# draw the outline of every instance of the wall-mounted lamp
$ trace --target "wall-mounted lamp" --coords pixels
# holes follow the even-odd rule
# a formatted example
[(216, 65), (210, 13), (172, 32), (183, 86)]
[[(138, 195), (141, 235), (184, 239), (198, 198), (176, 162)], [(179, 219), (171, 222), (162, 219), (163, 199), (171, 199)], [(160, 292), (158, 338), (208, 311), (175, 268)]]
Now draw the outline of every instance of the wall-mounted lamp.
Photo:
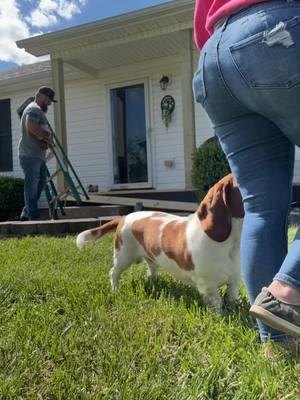
[(160, 86), (161, 90), (166, 90), (169, 82), (169, 77), (165, 75), (162, 75), (162, 78), (160, 80)]

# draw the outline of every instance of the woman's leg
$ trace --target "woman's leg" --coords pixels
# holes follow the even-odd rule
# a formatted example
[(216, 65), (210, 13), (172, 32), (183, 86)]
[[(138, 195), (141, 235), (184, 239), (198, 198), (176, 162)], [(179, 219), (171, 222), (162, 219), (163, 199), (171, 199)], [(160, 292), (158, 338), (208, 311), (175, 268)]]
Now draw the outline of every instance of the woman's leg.
[[(290, 206), (294, 159), (294, 147), (291, 143), (273, 123), (256, 114), (250, 114), (229, 123), (215, 127), (215, 131), (226, 154), (232, 170), (236, 178), (244, 200), (245, 215), (241, 241), (241, 260), (243, 277), (251, 304), (264, 286), (270, 285), (274, 277), (279, 270), (287, 254), (287, 219)], [(266, 341), (269, 336), (274, 340), (282, 340), (285, 335), (275, 331), (259, 322), (260, 332), (262, 341)]]
[[(296, 12), (300, 15), (299, 4), (279, 3), (275, 6), (270, 2), (251, 7), (229, 19), (214, 34), (202, 50), (199, 69), (194, 77), (194, 90), (196, 98), (204, 107), (226, 154), (241, 191), (245, 207), (245, 217), (241, 244), (242, 270), (251, 304), (263, 287), (271, 285), (275, 276), (278, 281), (300, 288), (300, 251), (293, 247), (287, 258), (287, 217), (290, 208), (295, 144), (300, 145), (299, 133), (300, 119), (299, 109), (300, 83), (289, 86), (291, 71), (281, 67), (283, 61), (291, 67), (295, 67), (294, 75), (299, 73), (298, 36), (300, 44), (300, 24), (295, 29), (291, 22), (293, 45), (286, 47), (280, 43), (271, 47), (264, 40), (265, 35), (275, 27), (283, 17), (292, 21)], [(282, 340), (285, 335), (275, 331), (260, 322), (261, 339), (265, 341), (269, 334), (273, 340)]]

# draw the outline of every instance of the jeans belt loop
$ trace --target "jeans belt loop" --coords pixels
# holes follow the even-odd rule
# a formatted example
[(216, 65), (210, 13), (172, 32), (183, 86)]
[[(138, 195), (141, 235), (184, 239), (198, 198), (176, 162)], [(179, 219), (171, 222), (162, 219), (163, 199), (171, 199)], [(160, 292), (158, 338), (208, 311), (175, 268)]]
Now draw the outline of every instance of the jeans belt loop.
[(215, 24), (214, 31), (215, 31), (220, 28), (221, 28), (222, 33), (225, 30), (227, 23), (230, 17), (231, 16), (226, 16), (228, 17), (225, 17), (220, 20)]

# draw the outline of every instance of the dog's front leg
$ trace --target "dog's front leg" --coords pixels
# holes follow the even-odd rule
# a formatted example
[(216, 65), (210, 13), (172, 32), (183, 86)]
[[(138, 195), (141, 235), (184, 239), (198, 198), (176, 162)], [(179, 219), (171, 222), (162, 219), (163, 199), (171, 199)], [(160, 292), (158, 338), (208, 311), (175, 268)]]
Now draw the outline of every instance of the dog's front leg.
[(225, 296), (225, 301), (227, 304), (231, 304), (237, 301), (237, 300), (239, 296), (240, 284), (241, 280), (240, 278), (240, 274), (237, 274), (237, 276), (232, 278), (228, 283), (227, 288), (227, 290)]
[(222, 308), (222, 299), (220, 295), (217, 287), (215, 288), (209, 287), (211, 288), (205, 288), (197, 286), (199, 292), (203, 299), (204, 304), (215, 312), (220, 313)]

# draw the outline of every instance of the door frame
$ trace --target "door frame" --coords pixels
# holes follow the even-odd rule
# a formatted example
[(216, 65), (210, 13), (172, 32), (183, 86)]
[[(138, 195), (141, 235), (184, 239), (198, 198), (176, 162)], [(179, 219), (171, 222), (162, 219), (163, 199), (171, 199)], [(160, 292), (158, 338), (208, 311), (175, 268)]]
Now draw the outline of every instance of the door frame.
[[(107, 94), (106, 97), (107, 101), (108, 119), (108, 126), (109, 138), (108, 142), (109, 146), (109, 159), (110, 169), (112, 172), (110, 177), (111, 189), (130, 189), (149, 188), (153, 188), (152, 167), (151, 137), (150, 132), (151, 132), (150, 125), (150, 112), (149, 89), (149, 83), (148, 78), (140, 78), (138, 79), (128, 80), (123, 82), (111, 83), (106, 85), (106, 90)], [(145, 119), (146, 146), (147, 152), (147, 164), (148, 180), (147, 182), (115, 184), (114, 181), (113, 161), (112, 120), (111, 97), (110, 98), (111, 89), (134, 86), (135, 85), (139, 85), (144, 84)]]

